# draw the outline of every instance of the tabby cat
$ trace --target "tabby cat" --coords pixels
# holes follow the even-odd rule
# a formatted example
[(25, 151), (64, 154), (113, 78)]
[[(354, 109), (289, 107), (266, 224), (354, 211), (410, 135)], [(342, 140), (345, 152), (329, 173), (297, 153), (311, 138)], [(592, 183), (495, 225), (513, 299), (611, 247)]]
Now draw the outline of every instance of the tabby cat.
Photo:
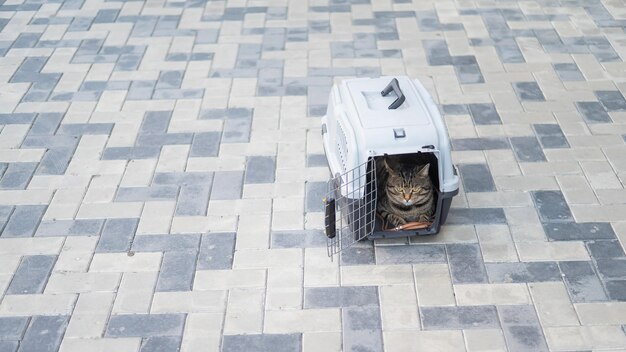
[(378, 213), (389, 225), (398, 226), (411, 222), (432, 222), (435, 211), (434, 186), (429, 176), (429, 170), (430, 164), (420, 165), (402, 163), (390, 157), (385, 157), (383, 161), (383, 168), (379, 168), (379, 194), (377, 208)]

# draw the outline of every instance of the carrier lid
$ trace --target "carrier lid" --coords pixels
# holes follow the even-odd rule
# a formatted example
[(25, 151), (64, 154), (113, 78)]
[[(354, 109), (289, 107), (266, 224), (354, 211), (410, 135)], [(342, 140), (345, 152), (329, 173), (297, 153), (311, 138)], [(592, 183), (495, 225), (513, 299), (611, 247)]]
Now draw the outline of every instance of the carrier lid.
[(386, 87), (394, 77), (385, 77), (365, 79), (354, 79), (344, 81), (363, 129), (405, 126), (403, 127), (421, 125), (422, 126), (431, 124), (428, 110), (425, 105), (425, 101), (421, 98), (412, 81), (407, 77), (400, 76), (395, 77), (406, 100), (400, 106), (394, 109), (389, 109), (390, 105), (399, 97), (394, 90), (385, 96), (381, 96), (381, 91)]

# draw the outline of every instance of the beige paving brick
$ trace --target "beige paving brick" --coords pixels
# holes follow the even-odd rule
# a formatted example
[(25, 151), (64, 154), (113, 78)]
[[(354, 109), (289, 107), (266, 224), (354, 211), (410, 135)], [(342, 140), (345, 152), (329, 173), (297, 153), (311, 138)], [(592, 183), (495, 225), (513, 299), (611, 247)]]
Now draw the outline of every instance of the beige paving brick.
[(498, 329), (481, 329), (469, 330), (463, 330), (467, 352), (507, 351), (507, 349), (502, 331)]
[(521, 261), (553, 261), (551, 260), (561, 261), (590, 260), (589, 255), (583, 243), (581, 242), (537, 242), (516, 242), (519, 257)]
[(233, 268), (241, 269), (243, 268), (288, 267), (301, 267), (303, 264), (303, 251), (300, 249), (273, 249), (269, 250), (240, 250), (235, 252), (233, 263)]
[(340, 268), (341, 272), (341, 279), (342, 285), (353, 286), (385, 285), (402, 284), (412, 281), (412, 269), (410, 265), (363, 265), (359, 266), (343, 266)]
[(51, 237), (49, 238), (0, 238), (0, 255), (45, 255), (58, 254), (60, 251), (63, 244), (64, 238), (56, 237)]
[(127, 313), (148, 313), (150, 308), (158, 275), (158, 272), (139, 272), (135, 273), (124, 273), (115, 301), (112, 312), (116, 314)]
[(81, 351), (100, 352), (116, 351), (123, 352), (137, 352), (141, 344), (141, 337), (135, 337), (133, 338), (102, 338), (96, 339), (80, 338), (67, 338), (62, 341), (60, 348), (60, 352), (77, 352)]
[(0, 315), (11, 316), (49, 315), (68, 315), (72, 312), (77, 296), (76, 294), (29, 294), (25, 295), (6, 295), (0, 304)]
[(448, 351), (453, 352), (460, 351), (465, 351), (465, 345), (462, 331), (458, 330), (424, 331), (408, 330), (406, 331), (387, 331), (383, 332), (383, 338), (385, 342), (385, 350), (392, 352), (402, 352), (417, 351), (416, 346), (425, 351)]
[(579, 318), (582, 325), (611, 325), (626, 324), (626, 302), (598, 302), (596, 303), (579, 303), (574, 305)]
[(473, 243), (477, 241), (475, 230), (473, 226), (469, 225), (447, 225), (441, 227), (440, 232), (437, 236), (418, 236), (410, 238), (411, 243), (455, 243), (464, 242)]
[(566, 289), (562, 282), (543, 282), (541, 283), (529, 283), (529, 289), (541, 323), (543, 327), (556, 326), (574, 326), (579, 325), (579, 321)]
[(616, 222), (625, 220), (623, 214), (626, 214), (626, 204), (615, 204), (613, 205), (572, 205), (570, 208), (577, 222)]
[(194, 283), (194, 290), (217, 290), (234, 288), (259, 287), (264, 287), (266, 282), (266, 269), (237, 269), (235, 270), (200, 270), (196, 271)]
[(417, 292), (418, 302), (420, 306), (442, 306), (455, 305), (454, 295), (448, 266), (445, 264), (422, 264), (414, 266), (413, 270)]
[(270, 310), (302, 309), (303, 295), (303, 288), (268, 288), (266, 294), (265, 309)]
[(518, 207), (531, 206), (532, 202), (529, 193), (523, 192), (476, 192), (467, 194), (468, 204), (473, 208), (496, 207)]
[(329, 352), (342, 352), (342, 337), (341, 333), (337, 332), (306, 332), (302, 334), (302, 351), (305, 352), (328, 351)]
[(546, 340), (551, 350), (556, 351), (591, 350), (622, 350), (626, 348), (626, 337), (620, 326), (577, 326), (575, 327), (549, 327), (545, 329)]
[(170, 228), (176, 204), (173, 202), (147, 202), (143, 209), (137, 230), (137, 234), (162, 234), (169, 233)]
[(20, 263), (21, 257), (22, 256), (18, 255), (3, 254), (0, 258), (0, 274), (7, 274), (12, 275), (15, 271)]
[(392, 330), (419, 329), (420, 325), (418, 314), (417, 298), (414, 285), (394, 285), (392, 286), (381, 286), (379, 290), (380, 298), (382, 321), (382, 326), (384, 331)]
[(530, 304), (530, 297), (526, 284), (516, 283), (506, 283), (504, 284), (474, 284), (454, 285), (454, 294), (458, 305), (505, 305), (526, 304)]
[(223, 312), (226, 308), (226, 303), (227, 291), (186, 291), (184, 292), (155, 292), (151, 307), (151, 313), (210, 313)]
[(517, 252), (511, 237), (509, 227), (505, 225), (476, 225), (476, 230), (481, 248), (484, 262), (518, 262)]
[(339, 286), (339, 265), (338, 260), (331, 261), (325, 248), (306, 248), (305, 253), (304, 282), (304, 286), (308, 287), (315, 286)]
[(341, 316), (340, 309), (315, 309), (295, 310), (267, 311), (265, 314), (264, 333), (282, 333), (305, 332), (334, 332), (341, 331)]
[(228, 302), (224, 324), (224, 334), (261, 333), (264, 327), (267, 328), (267, 313), (265, 316), (266, 321), (264, 325), (264, 312), (265, 292), (265, 288), (236, 288), (229, 291)]
[(221, 331), (224, 317), (224, 313), (195, 313), (187, 315), (183, 337), (181, 345), (181, 351), (188, 351), (188, 352), (201, 350), (214, 351), (219, 351), (221, 335), (220, 332)]
[(115, 292), (121, 279), (121, 273), (107, 273), (91, 272), (87, 273), (71, 272), (53, 272), (46, 285), (44, 293), (48, 294), (61, 293), (105, 292)]
[(136, 253), (132, 256), (130, 256), (126, 253), (95, 253), (89, 269), (90, 272), (155, 272), (159, 270), (161, 263), (162, 253)]
[(78, 338), (98, 338), (102, 336), (106, 327), (107, 322), (109, 318), (109, 314), (87, 314), (73, 313), (70, 320), (64, 336), (65, 339)]

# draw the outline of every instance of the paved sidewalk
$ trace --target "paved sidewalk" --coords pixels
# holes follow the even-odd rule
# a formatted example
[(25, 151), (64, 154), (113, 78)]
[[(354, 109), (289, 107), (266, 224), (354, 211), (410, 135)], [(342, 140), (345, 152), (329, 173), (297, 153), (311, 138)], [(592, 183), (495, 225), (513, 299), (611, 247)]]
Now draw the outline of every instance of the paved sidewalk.
[[(0, 7), (0, 351), (272, 351), (541, 351), (626, 350), (626, 254), (626, 138), (626, 5), (620, 0), (455, 1), (367, 0), (198, 1), (5, 0)], [(446, 226), (438, 236), (390, 242), (362, 243), (332, 263), (326, 254), (321, 201), (329, 175), (323, 153), (319, 124), (332, 82), (341, 78), (402, 74), (420, 79), (440, 105), (452, 139), (453, 157), (463, 181)]]

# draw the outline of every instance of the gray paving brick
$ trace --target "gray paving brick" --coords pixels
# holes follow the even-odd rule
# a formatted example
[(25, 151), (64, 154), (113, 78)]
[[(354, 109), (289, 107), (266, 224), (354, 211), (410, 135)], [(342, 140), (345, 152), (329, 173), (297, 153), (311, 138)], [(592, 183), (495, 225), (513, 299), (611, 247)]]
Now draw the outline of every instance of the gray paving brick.
[(307, 154), (306, 166), (309, 167), (327, 167), (328, 163), (325, 155), (323, 154), (309, 154), (308, 156)]
[(104, 223), (104, 220), (96, 219), (78, 219), (76, 220), (42, 220), (34, 236), (98, 236)]
[(495, 192), (496, 188), (490, 170), (486, 164), (460, 164), (458, 166), (462, 179), (465, 192)]
[(171, 117), (171, 111), (148, 111), (146, 113), (140, 129), (139, 133), (144, 134), (154, 134), (158, 135), (165, 134), (167, 131)]
[(65, 172), (70, 162), (75, 151), (75, 147), (58, 147), (47, 150), (38, 167), (36, 171), (36, 175), (63, 175)]
[(295, 230), (291, 231), (274, 231), (271, 235), (271, 248), (317, 248), (326, 246), (326, 236), (322, 230)]
[(221, 139), (222, 143), (245, 143), (249, 142), (250, 138), (251, 120), (243, 119), (229, 119), (224, 122), (224, 127), (223, 134)]
[(222, 343), (222, 352), (237, 352), (241, 351), (258, 352), (297, 352), (302, 351), (302, 333), (294, 333), (292, 334), (257, 334), (235, 335), (224, 335)]
[(19, 342), (17, 341), (6, 341), (0, 340), (0, 352), (15, 352), (18, 350)]
[(424, 330), (437, 330), (460, 329), (475, 329), (498, 328), (500, 327), (495, 306), (459, 306), (455, 307), (420, 307), (420, 316), (422, 320), (422, 325)]
[(29, 162), (23, 162), (19, 163), (9, 163), (9, 164), (4, 174), (0, 180), (0, 189), (25, 189), (29, 182), (38, 164)]
[(129, 250), (138, 224), (138, 219), (134, 218), (129, 218), (125, 219), (107, 219), (106, 221), (96, 248), (96, 252), (125, 252)]
[(511, 137), (510, 141), (514, 151), (517, 158), (520, 162), (537, 162), (546, 161), (545, 156), (539, 143), (535, 136), (529, 137)]
[(180, 88), (183, 79), (184, 71), (162, 71), (156, 85), (156, 89), (165, 89)]
[(72, 124), (62, 124), (57, 131), (57, 135), (69, 135), (73, 136), (92, 135), (106, 135), (110, 134), (113, 128), (114, 124), (110, 123), (91, 123), (87, 124), (79, 123), (74, 123)]
[(605, 283), (606, 290), (610, 299), (619, 301), (623, 302), (626, 301), (626, 280), (612, 280)]
[(328, 191), (328, 186), (326, 182), (306, 182), (306, 203), (305, 212), (319, 212), (324, 211), (324, 207), (323, 200), (326, 196)]
[(463, 224), (506, 224), (507, 222), (504, 212), (502, 208), (451, 208), (446, 221), (446, 224), (452, 224), (456, 225)]
[(481, 150), (492, 150), (507, 149), (511, 149), (510, 143), (507, 139), (498, 137), (485, 137), (481, 138), (451, 138), (452, 149), (456, 151)]
[(535, 308), (531, 305), (513, 305), (511, 306), (498, 306), (497, 310), (502, 326), (506, 343), (510, 352), (523, 351), (549, 351), (539, 321), (535, 312)]
[(175, 215), (190, 216), (198, 215), (202, 216), (206, 215), (211, 187), (210, 183), (206, 184), (201, 184), (185, 185), (181, 187), (175, 211)]
[(423, 40), (422, 42), (426, 53), (428, 62), (430, 66), (451, 65), (452, 63), (452, 59), (447, 46), (445, 40)]
[(139, 352), (166, 352), (179, 351), (182, 339), (182, 337), (174, 336), (156, 336), (154, 337), (149, 337), (143, 341)]
[(0, 340), (21, 340), (29, 321), (29, 317), (0, 317)]
[(619, 241), (620, 240), (597, 240), (595, 241), (590, 241), (586, 243), (589, 254), (595, 259), (612, 258), (618, 258), (625, 257), (626, 255)]
[(553, 66), (557, 74), (562, 81), (582, 81), (585, 79), (583, 75), (580, 71), (578, 67), (575, 63), (554, 63)]
[(246, 169), (244, 182), (245, 184), (268, 183), (273, 183), (275, 179), (275, 175), (276, 161), (275, 157), (265, 156), (251, 156), (247, 158), (246, 165)]
[(157, 282), (156, 289), (157, 292), (173, 291), (190, 291), (192, 287), (196, 266), (196, 260), (198, 253), (196, 250), (187, 250), (183, 251), (168, 251), (164, 252), (161, 268)]
[(77, 146), (78, 140), (78, 136), (62, 135), (46, 135), (42, 134), (40, 135), (27, 135), (22, 143), (22, 147), (33, 148), (73, 148)]
[(612, 121), (609, 115), (605, 110), (601, 103), (597, 102), (575, 102), (578, 110), (587, 123), (611, 123)]
[(597, 259), (596, 262), (597, 268), (601, 278), (605, 280), (622, 279), (626, 279), (626, 258), (621, 257), (619, 258), (615, 258)]
[(178, 185), (182, 186), (189, 185), (202, 185), (211, 184), (213, 179), (213, 172), (165, 172), (163, 173), (156, 173), (153, 180), (153, 184), (158, 185)]
[(513, 85), (514, 90), (521, 101), (545, 101), (545, 98), (539, 86), (536, 82), (514, 82)]
[(304, 309), (330, 308), (359, 307), (373, 307), (378, 308), (379, 304), (378, 291), (376, 286), (351, 286), (347, 287), (319, 287), (305, 288), (304, 297)]
[(343, 344), (344, 350), (351, 351), (369, 351), (367, 352), (383, 351), (383, 346), (381, 320), (379, 307), (373, 306), (362, 306), (360, 307), (350, 307), (342, 309)]
[(518, 283), (535, 282), (558, 281), (562, 281), (561, 273), (556, 262), (537, 262), (521, 263), (486, 263), (485, 265), (488, 276), (491, 283)]
[(560, 262), (559, 265), (565, 281), (568, 290), (573, 302), (584, 302), (605, 301), (607, 298), (602, 287), (600, 280), (596, 274), (590, 262), (580, 261), (572, 261), (568, 262)]
[(388, 246), (379, 246), (375, 247), (376, 253), (376, 260), (377, 264), (403, 264), (426, 263), (445, 263), (446, 261), (445, 247), (443, 245), (433, 244), (429, 244), (425, 245)]
[(561, 191), (533, 191), (531, 194), (537, 209), (538, 214), (542, 222), (570, 222), (574, 221), (573, 216)]
[(201, 236), (200, 234), (178, 234), (172, 235), (165, 234), (161, 235), (143, 235), (135, 237), (132, 243), (132, 250), (138, 252), (153, 252), (176, 251), (197, 250), (199, 249)]
[(502, 124), (500, 117), (494, 105), (492, 104), (469, 104), (468, 107), (473, 120), (476, 125), (483, 125)]
[(30, 351), (53, 352), (58, 351), (70, 318), (69, 316), (35, 316), (32, 320), (21, 342), (19, 351)]
[(32, 237), (46, 209), (46, 205), (23, 205), (19, 206), (16, 206), (7, 223), (4, 229), (0, 234), (2, 238), (13, 237)]
[(196, 133), (194, 136), (192, 144), (191, 143), (190, 157), (208, 157), (217, 156), (219, 152), (220, 140), (220, 133), (216, 132), (204, 132), (200, 133)]
[(182, 336), (185, 319), (185, 314), (123, 314), (119, 315), (111, 315), (107, 327), (105, 337), (142, 337), (165, 336)]
[(178, 187), (173, 185), (155, 185), (147, 187), (120, 187), (116, 195), (115, 200), (117, 202), (135, 202), (158, 201), (164, 201), (177, 199), (178, 193)]
[(8, 294), (35, 294), (42, 293), (57, 258), (56, 256), (48, 255), (34, 255), (30, 256), (23, 256), (21, 261), (6, 292)]
[(371, 265), (376, 264), (374, 245), (370, 242), (359, 242), (343, 250), (340, 255), (341, 261), (341, 265)]
[(543, 224), (546, 235), (550, 240), (561, 241), (572, 240), (576, 241), (583, 240), (593, 240), (606, 239), (610, 240), (616, 238), (615, 234), (609, 223), (575, 223), (571, 222), (561, 223), (552, 222)]
[(244, 173), (243, 171), (219, 171), (214, 174), (213, 184), (211, 191), (211, 200), (221, 200), (240, 199), (242, 194), (243, 187)]
[(539, 141), (543, 148), (568, 148), (570, 147), (568, 142), (559, 125), (557, 124), (535, 124), (533, 125)]
[(10, 113), (8, 114), (4, 113), (0, 113), (0, 124), (6, 125), (13, 124), (32, 124), (38, 114), (30, 113)]
[(453, 283), (488, 283), (487, 273), (478, 244), (447, 244), (445, 245)]
[[(190, 144), (194, 138), (193, 134), (189, 133), (168, 133), (164, 134), (145, 134), (137, 136), (136, 146), (146, 146), (150, 147), (168, 145), (177, 145)], [(192, 147), (193, 150), (193, 144)]]
[(38, 134), (51, 135), (55, 133), (64, 116), (63, 114), (57, 113), (41, 113), (37, 115), (37, 116), (31, 127), (28, 135), (36, 135)]
[(620, 91), (596, 91), (595, 93), (598, 99), (604, 108), (608, 111), (626, 111), (626, 100)]
[(142, 159), (150, 159), (159, 157), (161, 146), (151, 146), (147, 147), (143, 147), (115, 147), (105, 148), (102, 155), (102, 160), (119, 160)]
[(232, 268), (235, 246), (236, 237), (234, 233), (210, 233), (202, 235), (202, 241), (200, 245), (200, 251), (198, 257), (198, 270), (223, 270)]

